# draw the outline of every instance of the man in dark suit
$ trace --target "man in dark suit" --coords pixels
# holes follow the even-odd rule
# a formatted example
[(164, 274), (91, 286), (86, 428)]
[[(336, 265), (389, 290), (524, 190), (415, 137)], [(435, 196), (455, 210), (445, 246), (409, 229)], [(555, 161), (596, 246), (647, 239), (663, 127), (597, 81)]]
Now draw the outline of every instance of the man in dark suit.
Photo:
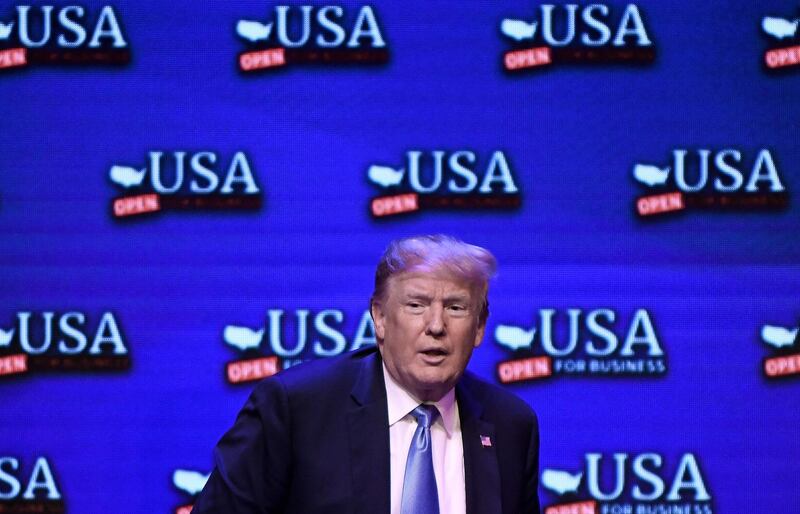
[(216, 467), (194, 507), (193, 514), (220, 513), (487, 514), (538, 513), (538, 424), (534, 413), (523, 401), (501, 388), (486, 383), (464, 371), (474, 349), (481, 343), (488, 313), (488, 280), (494, 272), (496, 262), (488, 251), (446, 236), (425, 236), (392, 242), (378, 265), (371, 307), (378, 346), (294, 367), (258, 384), (233, 426), (215, 449)]

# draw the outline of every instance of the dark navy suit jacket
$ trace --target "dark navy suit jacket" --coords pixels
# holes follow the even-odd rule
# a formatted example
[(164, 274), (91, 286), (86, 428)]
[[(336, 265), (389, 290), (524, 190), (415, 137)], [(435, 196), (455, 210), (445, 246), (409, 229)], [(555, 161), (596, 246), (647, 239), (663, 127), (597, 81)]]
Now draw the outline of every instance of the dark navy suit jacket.
[[(323, 359), (288, 369), (258, 384), (230, 430), (221, 440), (215, 450), (215, 468), (194, 506), (193, 514), (277, 513), (286, 514), (390, 514), (390, 463), (387, 403), (380, 354), (372, 347), (329, 359)], [(456, 387), (463, 439), (467, 514), (539, 514), (538, 493), (538, 426), (536, 416), (529, 406), (509, 392), (466, 373)]]

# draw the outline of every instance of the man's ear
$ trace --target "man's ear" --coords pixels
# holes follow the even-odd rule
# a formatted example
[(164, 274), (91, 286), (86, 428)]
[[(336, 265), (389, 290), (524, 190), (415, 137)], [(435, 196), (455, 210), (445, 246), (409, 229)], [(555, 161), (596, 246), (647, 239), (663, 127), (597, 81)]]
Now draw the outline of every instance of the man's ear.
[(370, 313), (375, 327), (376, 337), (378, 342), (382, 342), (384, 338), (385, 328), (385, 318), (382, 305), (377, 299), (372, 299), (370, 307)]
[(486, 323), (484, 322), (478, 327), (473, 347), (476, 348), (480, 345), (483, 339), (485, 333)]

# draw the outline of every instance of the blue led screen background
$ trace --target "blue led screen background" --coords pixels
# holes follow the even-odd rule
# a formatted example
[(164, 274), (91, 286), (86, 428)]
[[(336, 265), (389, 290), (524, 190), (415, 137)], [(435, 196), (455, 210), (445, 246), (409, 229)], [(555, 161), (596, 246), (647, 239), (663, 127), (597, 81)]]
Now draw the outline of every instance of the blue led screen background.
[[(52, 51), (130, 53), (127, 64), (52, 64), (30, 47), (23, 66), (17, 53), (0, 53), (0, 302), (0, 511), (43, 500), (56, 488), (65, 512), (172, 512), (193, 502), (190, 489), (176, 484), (176, 471), (209, 473), (214, 444), (231, 424), (255, 382), (230, 383), (234, 379), (369, 344), (372, 332), (366, 315), (376, 261), (390, 239), (414, 234), (449, 233), (492, 250), (499, 260), (486, 336), (468, 369), (513, 391), (535, 408), (541, 421), (541, 468), (584, 475), (571, 492), (541, 484), (543, 506), (596, 501), (598, 512), (689, 506), (689, 512), (800, 512), (800, 404), (798, 344), (800, 268), (796, 190), (800, 189), (800, 156), (796, 21), (800, 8), (792, 2), (610, 2), (593, 14), (607, 25), (610, 41), (591, 47), (580, 38), (603, 39), (581, 17), (589, 4), (578, 4), (575, 41), (548, 54), (553, 61), (515, 72), (503, 69), (505, 53), (546, 45), (542, 4), (531, 2), (422, 2), (338, 3), (345, 40), (329, 54), (378, 50), (385, 63), (289, 63), (254, 72), (239, 70), (239, 54), (269, 47), (236, 33), (239, 20), (274, 22), (271, 42), (278, 36), (276, 4), (261, 1), (175, 2), (82, 3), (85, 40), (76, 50), (58, 46), (58, 36), (77, 37), (58, 23), (58, 13), (72, 3), (52, 4)], [(0, 5), (0, 24), (15, 23), (0, 52), (19, 47), (20, 3)], [(651, 62), (597, 62), (586, 54), (627, 50), (651, 52)], [(375, 31), (346, 44), (365, 5), (385, 45), (375, 48)], [(125, 45), (114, 49), (113, 21), (102, 23), (99, 50), (88, 46), (103, 9), (110, 7)], [(184, 163), (184, 183), (174, 192), (152, 191), (154, 158), (167, 187), (176, 182), (178, 162)], [(158, 196), (159, 212), (118, 217), (115, 199), (140, 196), (119, 209), (150, 209)], [(375, 216), (373, 198), (389, 196), (388, 209), (419, 207), (411, 212)], [(30, 38), (42, 36), (42, 4), (30, 4)], [(570, 8), (557, 3), (552, 30), (560, 37)], [(619, 48), (613, 40), (631, 4), (640, 18), (629, 18)], [(591, 491), (588, 468), (599, 454), (599, 491)], [(285, 59), (314, 58), (309, 45), (286, 50)], [(311, 33), (333, 39), (314, 18), (324, 2), (312, 8)], [(22, 331), (37, 349), (49, 339), (51, 345), (41, 355), (21, 347)], [(433, 191), (436, 158), (442, 158), (442, 181)], [(683, 162), (687, 189), (680, 191), (676, 168)], [(299, 4), (287, 4), (295, 24), (303, 12)], [(709, 159), (707, 182), (700, 185), (703, 158)], [(410, 178), (416, 162), (420, 188)], [(649, 473), (636, 473), (636, 459)]]

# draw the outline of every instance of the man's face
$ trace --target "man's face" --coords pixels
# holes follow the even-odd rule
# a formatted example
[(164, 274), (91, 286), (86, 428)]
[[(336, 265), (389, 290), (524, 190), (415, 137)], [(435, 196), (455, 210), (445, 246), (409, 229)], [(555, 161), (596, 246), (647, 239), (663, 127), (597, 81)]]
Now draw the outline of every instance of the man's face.
[(389, 279), (384, 300), (373, 302), (372, 309), (379, 349), (388, 372), (397, 382), (422, 401), (437, 401), (459, 380), (471, 356), (473, 349), (480, 344), (485, 326), (479, 320), (483, 297), (481, 288), (446, 274), (427, 272), (405, 272)]

